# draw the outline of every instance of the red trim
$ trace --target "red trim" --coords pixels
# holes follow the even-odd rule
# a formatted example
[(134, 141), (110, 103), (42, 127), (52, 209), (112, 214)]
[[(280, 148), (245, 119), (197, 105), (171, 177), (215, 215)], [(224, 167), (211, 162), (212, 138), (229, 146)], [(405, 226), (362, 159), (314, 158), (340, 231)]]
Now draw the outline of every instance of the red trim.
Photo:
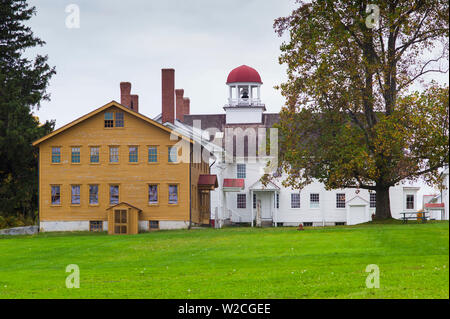
[(223, 187), (236, 188), (245, 188), (245, 184), (244, 179), (224, 179), (223, 183)]
[(444, 207), (444, 203), (427, 203), (426, 202), (425, 207), (433, 208), (438, 207)]

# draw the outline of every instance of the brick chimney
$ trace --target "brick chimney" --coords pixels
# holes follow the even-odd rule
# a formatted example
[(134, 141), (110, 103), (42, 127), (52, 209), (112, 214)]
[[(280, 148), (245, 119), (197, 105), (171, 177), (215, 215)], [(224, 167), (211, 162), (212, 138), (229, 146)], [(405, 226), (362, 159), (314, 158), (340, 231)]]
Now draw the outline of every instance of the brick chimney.
[(184, 111), (184, 115), (189, 115), (190, 113), (190, 99), (186, 97), (184, 99), (183, 97)]
[(176, 102), (176, 119), (182, 122), (183, 122), (184, 118), (184, 111), (185, 111), (183, 98), (184, 92), (184, 90), (182, 89), (177, 89), (175, 90)]
[(134, 111), (138, 112), (139, 110), (138, 99), (138, 95), (132, 94), (131, 93), (131, 83), (129, 82), (120, 82), (121, 100), (121, 104), (126, 107)]
[(138, 95), (133, 94), (129, 96), (131, 96), (131, 102), (130, 106), (131, 110), (133, 110), (137, 112), (139, 112), (139, 108)]
[(131, 83), (129, 82), (120, 82), (121, 100), (121, 104), (127, 107), (129, 107), (131, 103)]
[(162, 123), (170, 122), (174, 124), (175, 112), (175, 104), (174, 106), (175, 98), (174, 94), (175, 86), (175, 69), (162, 69)]

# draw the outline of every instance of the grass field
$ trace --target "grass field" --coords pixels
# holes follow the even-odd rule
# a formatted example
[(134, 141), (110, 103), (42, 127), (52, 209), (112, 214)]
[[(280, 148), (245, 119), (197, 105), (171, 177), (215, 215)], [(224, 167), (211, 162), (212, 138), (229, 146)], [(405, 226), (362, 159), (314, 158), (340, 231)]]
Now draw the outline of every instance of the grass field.
[[(375, 224), (319, 228), (308, 228), (304, 231), (298, 231), (294, 228), (266, 228), (260, 229), (238, 228), (162, 231), (130, 236), (109, 236), (103, 233), (47, 233), (34, 236), (0, 237), (0, 298), (449, 298), (449, 222), (424, 224)], [(77, 264), (80, 269), (80, 289), (66, 289), (65, 284), (67, 274), (65, 270), (68, 264)], [(367, 275), (365, 269), (368, 264), (378, 264), (380, 271), (380, 289), (367, 289), (365, 283)]]

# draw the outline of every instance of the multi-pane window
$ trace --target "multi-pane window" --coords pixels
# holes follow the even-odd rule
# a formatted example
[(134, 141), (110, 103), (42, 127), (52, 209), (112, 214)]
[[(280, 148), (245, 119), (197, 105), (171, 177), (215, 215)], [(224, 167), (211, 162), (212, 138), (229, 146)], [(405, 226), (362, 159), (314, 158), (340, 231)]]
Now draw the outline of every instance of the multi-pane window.
[(89, 185), (89, 204), (92, 205), (97, 205), (98, 203), (98, 192), (99, 188), (98, 185)]
[(344, 208), (346, 207), (345, 202), (346, 202), (345, 197), (345, 193), (337, 193), (336, 196), (336, 208)]
[(376, 193), (370, 193), (370, 208), (376, 208)]
[(300, 208), (300, 193), (291, 193), (291, 208)]
[(406, 197), (406, 209), (414, 209), (414, 195), (412, 194), (407, 194)]
[(104, 117), (104, 126), (105, 128), (114, 127), (114, 113), (112, 112), (105, 112)]
[(130, 146), (129, 149), (129, 161), (130, 163), (134, 163), (138, 162), (138, 147), (136, 146)]
[(246, 178), (246, 164), (237, 164), (237, 178)]
[(124, 113), (122, 112), (116, 112), (115, 115), (115, 122), (116, 120), (115, 125), (117, 127), (124, 127)]
[(246, 208), (246, 194), (237, 194), (237, 208)]
[(90, 150), (90, 162), (93, 163), (99, 163), (99, 147), (91, 147)]
[(319, 193), (311, 193), (310, 196), (310, 208), (319, 208), (320, 204), (320, 197)]
[(256, 195), (257, 194), (253, 193), (253, 208), (256, 209), (257, 204)]
[(52, 147), (52, 163), (60, 163), (61, 161), (61, 148), (59, 147)]
[(80, 147), (72, 147), (71, 160), (72, 163), (80, 163)]
[(119, 203), (119, 185), (110, 185), (110, 203), (111, 205), (115, 205)]
[(71, 188), (71, 204), (75, 205), (79, 205), (80, 203), (80, 185), (72, 185)]
[(110, 163), (118, 163), (119, 161), (119, 148), (115, 146), (113, 146), (109, 148), (109, 159)]
[(90, 221), (90, 231), (93, 232), (98, 232), (103, 231), (103, 222), (101, 221)]
[(157, 147), (155, 146), (150, 146), (148, 149), (148, 162), (153, 162), (151, 163), (157, 162)]
[(149, 223), (150, 230), (151, 229), (159, 229), (159, 221), (150, 220)]
[(169, 185), (169, 204), (178, 204), (178, 185)]
[(61, 204), (61, 200), (60, 185), (52, 185), (51, 188), (51, 204), (54, 205), (59, 205)]
[(177, 156), (178, 151), (177, 147), (168, 147), (168, 162), (173, 163), (177, 162)]
[(149, 185), (148, 190), (148, 195), (149, 199), (148, 200), (150, 204), (154, 204), (158, 203), (158, 186), (156, 185)]

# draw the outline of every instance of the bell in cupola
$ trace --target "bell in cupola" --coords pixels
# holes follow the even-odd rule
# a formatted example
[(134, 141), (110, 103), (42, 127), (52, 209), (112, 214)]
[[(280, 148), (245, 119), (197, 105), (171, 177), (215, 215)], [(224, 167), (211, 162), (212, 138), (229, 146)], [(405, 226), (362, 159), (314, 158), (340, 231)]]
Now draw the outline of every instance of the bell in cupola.
[(242, 92), (242, 94), (241, 98), (246, 99), (248, 99), (249, 98), (248, 93), (248, 91), (244, 89)]

